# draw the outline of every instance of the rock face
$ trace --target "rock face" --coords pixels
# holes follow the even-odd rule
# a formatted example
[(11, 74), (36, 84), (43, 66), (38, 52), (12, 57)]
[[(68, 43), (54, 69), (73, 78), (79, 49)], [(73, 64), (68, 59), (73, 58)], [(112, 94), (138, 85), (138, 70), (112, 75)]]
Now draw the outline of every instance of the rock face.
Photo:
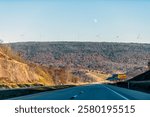
[(6, 45), (0, 45), (0, 87), (7, 87), (11, 88), (16, 87), (35, 86), (39, 86), (55, 85), (59, 85), (68, 84), (77, 83), (80, 81), (74, 76), (72, 76), (72, 74), (69, 69), (68, 69), (64, 67), (60, 68), (56, 67), (52, 67), (50, 68), (42, 66), (32, 63), (27, 62), (21, 58), (18, 54), (11, 50), (11, 48)]
[[(14, 53), (11, 49), (1, 45), (0, 50), (0, 84), (1, 86), (16, 87), (19, 85), (27, 84), (30, 85), (54, 85), (54, 83), (51, 74), (48, 73), (48, 71), (44, 71), (40, 66), (30, 64), (21, 59), (16, 53)], [(18, 60), (15, 59), (19, 58), (18, 59)]]

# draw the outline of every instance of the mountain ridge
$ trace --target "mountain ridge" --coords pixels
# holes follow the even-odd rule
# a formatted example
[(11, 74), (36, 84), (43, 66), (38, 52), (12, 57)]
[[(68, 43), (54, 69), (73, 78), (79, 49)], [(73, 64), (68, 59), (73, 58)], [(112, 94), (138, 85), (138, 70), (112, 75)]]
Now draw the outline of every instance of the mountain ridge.
[(136, 43), (129, 43), (101, 42), (20, 42), (18, 43), (12, 43), (10, 44), (14, 50), (18, 51), (22, 53), (24, 58), (35, 63), (41, 64), (49, 66), (70, 66), (73, 68), (78, 68), (99, 70), (106, 73), (122, 72), (132, 74), (129, 72), (137, 70), (137, 72), (132, 75), (129, 76), (132, 77), (138, 73), (140, 74), (141, 73), (146, 70), (147, 62), (150, 57), (150, 44)]

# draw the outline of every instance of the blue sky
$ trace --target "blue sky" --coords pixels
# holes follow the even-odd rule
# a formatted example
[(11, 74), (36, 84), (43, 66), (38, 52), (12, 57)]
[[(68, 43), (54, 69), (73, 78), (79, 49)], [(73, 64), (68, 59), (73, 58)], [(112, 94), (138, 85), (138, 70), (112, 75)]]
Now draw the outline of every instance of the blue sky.
[(4, 40), (4, 42), (9, 42), (32, 41), (80, 41), (111, 42), (121, 42), (150, 43), (150, 0), (0, 0), (0, 39)]

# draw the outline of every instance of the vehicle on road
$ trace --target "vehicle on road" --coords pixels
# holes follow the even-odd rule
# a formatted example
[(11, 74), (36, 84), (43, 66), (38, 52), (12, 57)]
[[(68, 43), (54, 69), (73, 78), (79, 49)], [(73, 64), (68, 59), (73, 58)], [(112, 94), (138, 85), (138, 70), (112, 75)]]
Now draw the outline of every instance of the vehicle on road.
[(112, 76), (107, 78), (107, 80), (114, 81), (118, 81), (127, 79), (127, 75), (125, 74), (113, 74)]

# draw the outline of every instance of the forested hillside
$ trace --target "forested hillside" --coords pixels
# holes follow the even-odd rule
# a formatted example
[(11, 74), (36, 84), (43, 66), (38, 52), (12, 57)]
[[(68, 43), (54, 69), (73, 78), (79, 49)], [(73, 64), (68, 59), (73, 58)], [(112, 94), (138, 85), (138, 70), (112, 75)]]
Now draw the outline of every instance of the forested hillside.
[(78, 69), (83, 69), (96, 70), (101, 71), (105, 73), (124, 72), (126, 72), (131, 76), (137, 75), (146, 70), (147, 62), (149, 60), (150, 56), (150, 44), (125, 43), (114, 43), (100, 42), (102, 43), (94, 42), (29, 42), (23, 43), (14, 43), (10, 44), (14, 50), (15, 50), (21, 54), (26, 60), (31, 61), (35, 63), (41, 64), (49, 67), (54, 66), (63, 66)]

